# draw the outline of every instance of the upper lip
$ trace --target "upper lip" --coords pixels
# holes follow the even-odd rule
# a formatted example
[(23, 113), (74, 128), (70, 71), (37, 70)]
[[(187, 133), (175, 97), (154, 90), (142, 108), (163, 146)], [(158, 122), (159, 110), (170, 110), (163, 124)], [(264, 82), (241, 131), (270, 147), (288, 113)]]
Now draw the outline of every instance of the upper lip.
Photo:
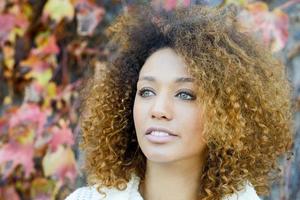
[(177, 136), (175, 133), (168, 129), (160, 127), (151, 127), (146, 130), (146, 135), (151, 133), (152, 131), (156, 131), (165, 132), (171, 135), (176, 136)]

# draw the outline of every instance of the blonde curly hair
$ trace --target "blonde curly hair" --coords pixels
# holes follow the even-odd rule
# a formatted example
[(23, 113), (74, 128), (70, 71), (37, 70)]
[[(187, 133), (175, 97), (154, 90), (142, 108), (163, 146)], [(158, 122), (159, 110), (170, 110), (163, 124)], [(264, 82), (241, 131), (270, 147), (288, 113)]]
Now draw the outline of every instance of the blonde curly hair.
[(121, 190), (125, 189), (132, 173), (136, 173), (139, 177), (144, 178), (146, 166), (146, 158), (143, 154), (137, 142), (133, 118), (133, 106), (139, 72), (145, 61), (154, 51), (164, 47), (171, 47), (183, 58), (187, 64), (189, 72), (195, 78), (198, 89), (199, 100), (205, 108), (206, 121), (203, 133), (207, 142), (207, 157), (203, 171), (199, 191), (203, 200), (220, 199), (241, 189), (242, 183), (246, 180), (250, 181), (260, 195), (268, 193), (270, 184), (278, 175), (280, 171), (278, 158), (290, 151), (292, 144), (293, 123), (292, 114), (292, 86), (287, 78), (284, 65), (250, 35), (241, 31), (241, 25), (234, 14), (224, 8), (220, 9), (200, 6), (193, 6), (189, 8), (178, 8), (172, 11), (156, 10), (149, 6), (139, 5), (127, 13), (120, 15), (106, 31), (114, 50), (114, 56), (101, 72), (101, 77), (96, 76), (90, 79), (84, 88), (83, 97), (83, 112), (81, 118), (82, 138), (81, 147), (85, 154), (85, 166), (89, 184), (98, 184), (99, 192), (102, 187), (115, 187)]

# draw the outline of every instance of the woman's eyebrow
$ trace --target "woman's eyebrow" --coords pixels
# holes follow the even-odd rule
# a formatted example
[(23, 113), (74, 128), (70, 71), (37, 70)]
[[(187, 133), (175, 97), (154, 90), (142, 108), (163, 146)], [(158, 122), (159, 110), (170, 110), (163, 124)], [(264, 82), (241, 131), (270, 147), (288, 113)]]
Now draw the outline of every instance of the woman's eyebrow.
[[(180, 77), (176, 78), (174, 82), (177, 83), (190, 82), (194, 82), (194, 79), (189, 77)], [(140, 78), (139, 81), (144, 81), (142, 80), (153, 82), (157, 81), (156, 80), (153, 76), (144, 76)]]

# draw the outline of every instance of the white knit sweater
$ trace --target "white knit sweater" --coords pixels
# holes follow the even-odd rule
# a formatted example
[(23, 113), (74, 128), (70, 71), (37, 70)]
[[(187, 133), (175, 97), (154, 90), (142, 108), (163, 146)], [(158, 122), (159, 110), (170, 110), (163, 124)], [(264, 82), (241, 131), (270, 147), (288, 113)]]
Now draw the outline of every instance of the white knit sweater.
[[(104, 195), (100, 194), (97, 190), (95, 186), (90, 186), (82, 187), (77, 189), (66, 198), (65, 200), (143, 200), (143, 199), (138, 190), (140, 179), (139, 177), (133, 174), (133, 175), (130, 181), (128, 182), (127, 187), (125, 190), (121, 191), (114, 188), (104, 188), (103, 190), (108, 195), (104, 199)], [(260, 200), (256, 192), (251, 184), (252, 183), (247, 182), (245, 185), (244, 189), (234, 194), (224, 198), (224, 200)]]

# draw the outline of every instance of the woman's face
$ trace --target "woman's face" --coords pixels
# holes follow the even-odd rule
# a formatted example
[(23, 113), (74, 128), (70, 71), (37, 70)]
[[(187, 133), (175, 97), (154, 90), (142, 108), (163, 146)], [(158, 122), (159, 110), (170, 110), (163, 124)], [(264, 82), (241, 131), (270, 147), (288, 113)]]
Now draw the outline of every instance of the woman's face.
[[(202, 156), (205, 146), (202, 134), (203, 119), (202, 117), (203, 109), (196, 99), (202, 97), (196, 96), (196, 86), (192, 78), (187, 72), (186, 66), (183, 60), (176, 53), (172, 48), (164, 48), (155, 52), (147, 59), (140, 72), (137, 84), (137, 91), (134, 104), (134, 121), (138, 142), (142, 151), (148, 160), (155, 162), (170, 162)], [(150, 134), (146, 132), (149, 128), (162, 129), (161, 131), (153, 131)], [(165, 133), (169, 131), (172, 135)]]

